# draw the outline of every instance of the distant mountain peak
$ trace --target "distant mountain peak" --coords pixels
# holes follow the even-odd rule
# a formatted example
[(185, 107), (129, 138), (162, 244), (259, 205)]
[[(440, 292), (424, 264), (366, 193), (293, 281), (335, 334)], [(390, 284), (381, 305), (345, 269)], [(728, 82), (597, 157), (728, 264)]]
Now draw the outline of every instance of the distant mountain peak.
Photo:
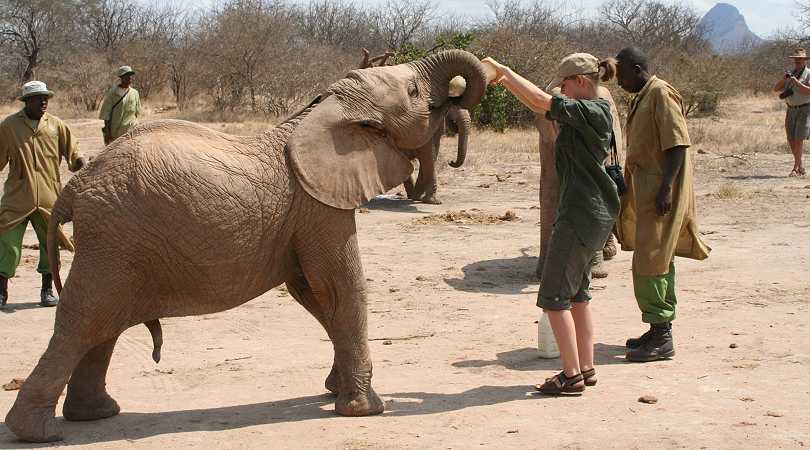
[(720, 53), (733, 53), (760, 44), (763, 40), (751, 31), (748, 27), (744, 17), (734, 5), (727, 3), (718, 3), (701, 18), (700, 24), (704, 31), (704, 35), (714, 51)]

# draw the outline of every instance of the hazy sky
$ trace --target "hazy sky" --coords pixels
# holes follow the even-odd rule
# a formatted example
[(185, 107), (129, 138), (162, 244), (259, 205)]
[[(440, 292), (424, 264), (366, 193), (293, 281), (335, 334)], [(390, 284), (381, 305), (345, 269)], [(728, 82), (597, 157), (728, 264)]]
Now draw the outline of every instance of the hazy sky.
[[(727, 2), (737, 7), (745, 18), (749, 28), (761, 37), (767, 37), (777, 30), (790, 26), (797, 26), (795, 0), (732, 0)], [(438, 6), (440, 12), (446, 12), (473, 17), (485, 17), (491, 13), (487, 6), (487, 0), (433, 0)], [(549, 0), (550, 3), (562, 4), (570, 12), (580, 12), (586, 16), (594, 13), (603, 0)], [(194, 6), (206, 7), (217, 2), (217, 0), (150, 0), (155, 3), (173, 3)], [(686, 3), (693, 5), (702, 15), (718, 2), (712, 0), (687, 0)], [(354, 0), (358, 3), (374, 5), (384, 3), (386, 0)], [(527, 3), (533, 0), (526, 0)], [(304, 2), (307, 0), (298, 0)]]

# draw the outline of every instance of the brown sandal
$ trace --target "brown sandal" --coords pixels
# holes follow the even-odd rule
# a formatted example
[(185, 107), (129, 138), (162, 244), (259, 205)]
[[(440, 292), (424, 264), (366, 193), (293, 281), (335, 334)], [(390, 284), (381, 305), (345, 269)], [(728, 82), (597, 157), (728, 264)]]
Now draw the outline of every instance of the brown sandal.
[(591, 387), (597, 385), (597, 380), (595, 368), (591, 368), (591, 369), (581, 372), (581, 374), (583, 377), (585, 386)]
[(541, 385), (535, 385), (536, 390), (544, 394), (551, 395), (555, 395), (573, 393), (581, 393), (586, 389), (584, 384), (577, 386), (577, 384), (584, 381), (582, 374), (577, 374), (569, 378), (563, 371), (553, 377), (549, 378)]

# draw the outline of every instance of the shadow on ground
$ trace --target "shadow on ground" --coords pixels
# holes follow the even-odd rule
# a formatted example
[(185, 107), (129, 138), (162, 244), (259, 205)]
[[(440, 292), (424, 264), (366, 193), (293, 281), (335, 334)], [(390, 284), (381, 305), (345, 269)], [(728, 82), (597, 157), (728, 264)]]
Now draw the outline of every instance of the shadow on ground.
[[(134, 441), (161, 435), (202, 431), (224, 431), (260, 425), (332, 418), (338, 420), (357, 421), (370, 419), (341, 418), (333, 413), (332, 406), (335, 397), (327, 394), (294, 398), (275, 402), (268, 402), (215, 408), (147, 413), (123, 413), (112, 418), (91, 422), (67, 422), (60, 419), (65, 433), (65, 441), (60, 443), (61, 446), (85, 445), (99, 442)], [(456, 411), (472, 407), (491, 405), (526, 399), (543, 399), (533, 394), (532, 386), (521, 385), (517, 386), (482, 386), (454, 394), (419, 392), (407, 392), (383, 394), (387, 400), (385, 414), (370, 420), (384, 420), (389, 416), (412, 416)], [(0, 430), (0, 448), (33, 448), (52, 447), (46, 444), (30, 444), (17, 441), (4, 424)]]
[(41, 307), (38, 302), (13, 303), (10, 302), (0, 309), (0, 312), (4, 313), (9, 314), (13, 313), (17, 311), (32, 309)]
[[(492, 366), (501, 366), (511, 370), (526, 371), (559, 370), (561, 366), (560, 359), (546, 359), (538, 357), (537, 348), (528, 347), (495, 354), (496, 358), (492, 360), (470, 360), (458, 361), (452, 364), (456, 368), (478, 368)], [(624, 358), (626, 350), (624, 346), (600, 343), (595, 343), (594, 348), (594, 362), (596, 366), (610, 364), (621, 364), (626, 362)]]
[(393, 196), (377, 196), (361, 207), (371, 210), (379, 210), (395, 212), (428, 213), (428, 211), (420, 210), (417, 206), (421, 204), (421, 203), (403, 197)]
[(513, 295), (531, 293), (525, 290), (533, 283), (537, 283), (535, 272), (538, 258), (529, 254), (529, 248), (520, 249), (522, 255), (514, 258), (486, 260), (468, 264), (462, 268), (463, 278), (444, 279), (447, 284), (457, 290), (468, 292), (482, 292), (500, 294), (509, 294)]

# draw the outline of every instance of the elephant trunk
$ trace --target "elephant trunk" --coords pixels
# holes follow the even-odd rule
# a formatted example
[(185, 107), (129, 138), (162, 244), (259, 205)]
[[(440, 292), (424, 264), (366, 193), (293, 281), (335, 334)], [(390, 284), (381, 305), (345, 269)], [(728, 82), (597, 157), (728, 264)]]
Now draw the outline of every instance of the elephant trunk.
[(458, 129), (458, 140), (456, 161), (450, 161), (449, 164), (451, 167), (458, 168), (464, 164), (466, 158), (469, 135), (471, 127), (471, 119), (469, 110), (452, 107), (448, 112), (448, 118), (455, 123)]
[(430, 83), (431, 106), (439, 107), (445, 104), (449, 96), (450, 81), (457, 76), (463, 77), (467, 83), (463, 94), (455, 102), (461, 109), (470, 109), (478, 104), (485, 93), (487, 82), (484, 66), (475, 56), (468, 52), (461, 50), (451, 50), (442, 52), (412, 63), (416, 70), (424, 74)]

